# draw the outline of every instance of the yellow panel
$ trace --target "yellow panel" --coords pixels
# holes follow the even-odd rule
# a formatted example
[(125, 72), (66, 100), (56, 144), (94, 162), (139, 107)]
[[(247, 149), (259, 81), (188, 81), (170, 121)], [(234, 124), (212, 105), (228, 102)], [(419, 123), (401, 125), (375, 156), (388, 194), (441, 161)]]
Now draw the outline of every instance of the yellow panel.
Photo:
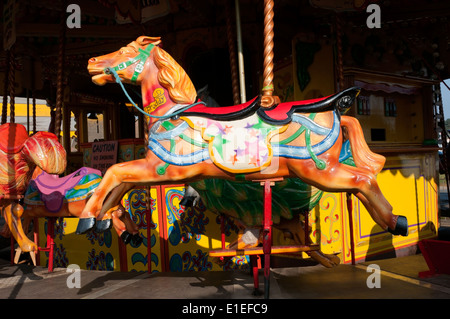
[[(393, 236), (375, 223), (359, 200), (353, 196), (353, 221), (356, 259), (364, 259), (370, 255), (384, 253), (415, 244), (422, 239), (436, 237), (438, 209), (437, 200), (437, 186), (432, 174), (434, 169), (425, 168), (425, 164), (434, 166), (430, 160), (430, 155), (412, 155), (400, 157), (388, 157), (385, 167), (377, 177), (378, 183), (382, 192), (393, 208), (394, 214), (407, 216), (410, 234), (406, 237), (400, 236)], [(348, 230), (348, 217), (344, 215), (345, 238), (344, 253), (344, 262), (350, 262), (349, 255), (350, 234)]]
[[(81, 269), (96, 270), (120, 270), (120, 264), (118, 258), (118, 236), (114, 231), (108, 230), (103, 233), (99, 234), (93, 231), (80, 235), (74, 234), (78, 224), (78, 218), (59, 218), (55, 224), (55, 246), (54, 267), (66, 267), (71, 264), (77, 264)], [(39, 243), (42, 248), (46, 245), (46, 240), (47, 220), (43, 218), (39, 218)], [(40, 265), (48, 265), (48, 253), (40, 252)]]

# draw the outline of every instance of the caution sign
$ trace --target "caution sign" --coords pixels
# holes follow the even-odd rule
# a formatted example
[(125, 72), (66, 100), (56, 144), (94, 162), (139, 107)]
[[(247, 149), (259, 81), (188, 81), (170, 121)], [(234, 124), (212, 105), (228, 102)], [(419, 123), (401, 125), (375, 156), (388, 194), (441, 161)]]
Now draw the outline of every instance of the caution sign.
[(97, 169), (101, 171), (103, 176), (109, 167), (116, 163), (117, 163), (118, 151), (118, 140), (114, 141), (92, 142), (91, 168)]

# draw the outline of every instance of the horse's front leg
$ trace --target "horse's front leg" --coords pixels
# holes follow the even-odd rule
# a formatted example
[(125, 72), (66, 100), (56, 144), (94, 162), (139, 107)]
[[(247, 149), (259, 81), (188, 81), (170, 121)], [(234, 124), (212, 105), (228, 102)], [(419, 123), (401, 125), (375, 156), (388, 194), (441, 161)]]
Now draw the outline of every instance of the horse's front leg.
[[(113, 190), (122, 183), (132, 180), (136, 182), (143, 183), (152, 182), (151, 176), (145, 172), (149, 169), (147, 158), (133, 161), (116, 164), (108, 168), (101, 182), (87, 202), (81, 214), (83, 218), (79, 220), (78, 226), (76, 232), (77, 234), (81, 234), (85, 233), (93, 228), (100, 213), (103, 206), (104, 201)], [(107, 210), (113, 206), (105, 208)]]

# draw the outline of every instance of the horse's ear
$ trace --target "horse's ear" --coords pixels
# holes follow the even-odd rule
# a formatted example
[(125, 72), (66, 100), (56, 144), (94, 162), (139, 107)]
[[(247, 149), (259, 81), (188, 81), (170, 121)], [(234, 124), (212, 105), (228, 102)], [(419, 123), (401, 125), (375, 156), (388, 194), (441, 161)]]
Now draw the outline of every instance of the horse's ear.
[(137, 38), (136, 42), (140, 45), (144, 46), (150, 44), (150, 43), (156, 46), (157, 45), (161, 43), (160, 37), (155, 37), (143, 36), (139, 36), (141, 37)]

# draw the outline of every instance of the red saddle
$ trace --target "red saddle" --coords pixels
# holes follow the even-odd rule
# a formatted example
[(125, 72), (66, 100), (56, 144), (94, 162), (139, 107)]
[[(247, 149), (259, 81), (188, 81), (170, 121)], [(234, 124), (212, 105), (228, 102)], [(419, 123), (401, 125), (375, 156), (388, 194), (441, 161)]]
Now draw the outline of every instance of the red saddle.
[(183, 115), (200, 116), (224, 121), (231, 120), (239, 119), (244, 117), (254, 112), (259, 108), (260, 104), (261, 97), (259, 96), (245, 103), (237, 105), (229, 106), (211, 107), (203, 104), (199, 104), (181, 113)]
[(316, 113), (336, 110), (340, 113), (344, 113), (352, 106), (355, 99), (358, 95), (361, 88), (353, 87), (326, 97), (314, 99), (299, 101), (281, 103), (270, 108), (261, 108), (257, 111), (259, 116), (267, 123), (276, 125), (287, 124), (291, 122), (293, 113)]
[(183, 112), (182, 115), (200, 116), (217, 120), (227, 121), (241, 119), (255, 112), (267, 123), (277, 125), (283, 125), (291, 122), (293, 113), (316, 113), (337, 110), (343, 114), (353, 103), (361, 90), (356, 87), (352, 87), (341, 92), (325, 97), (307, 100), (281, 103), (269, 108), (260, 108), (261, 95), (247, 102), (239, 105), (220, 107), (211, 107), (201, 104), (195, 106)]
[(22, 148), (25, 142), (29, 137), (25, 127), (23, 125), (15, 123), (7, 123), (0, 126), (0, 150), (8, 154), (14, 154), (19, 152)]

